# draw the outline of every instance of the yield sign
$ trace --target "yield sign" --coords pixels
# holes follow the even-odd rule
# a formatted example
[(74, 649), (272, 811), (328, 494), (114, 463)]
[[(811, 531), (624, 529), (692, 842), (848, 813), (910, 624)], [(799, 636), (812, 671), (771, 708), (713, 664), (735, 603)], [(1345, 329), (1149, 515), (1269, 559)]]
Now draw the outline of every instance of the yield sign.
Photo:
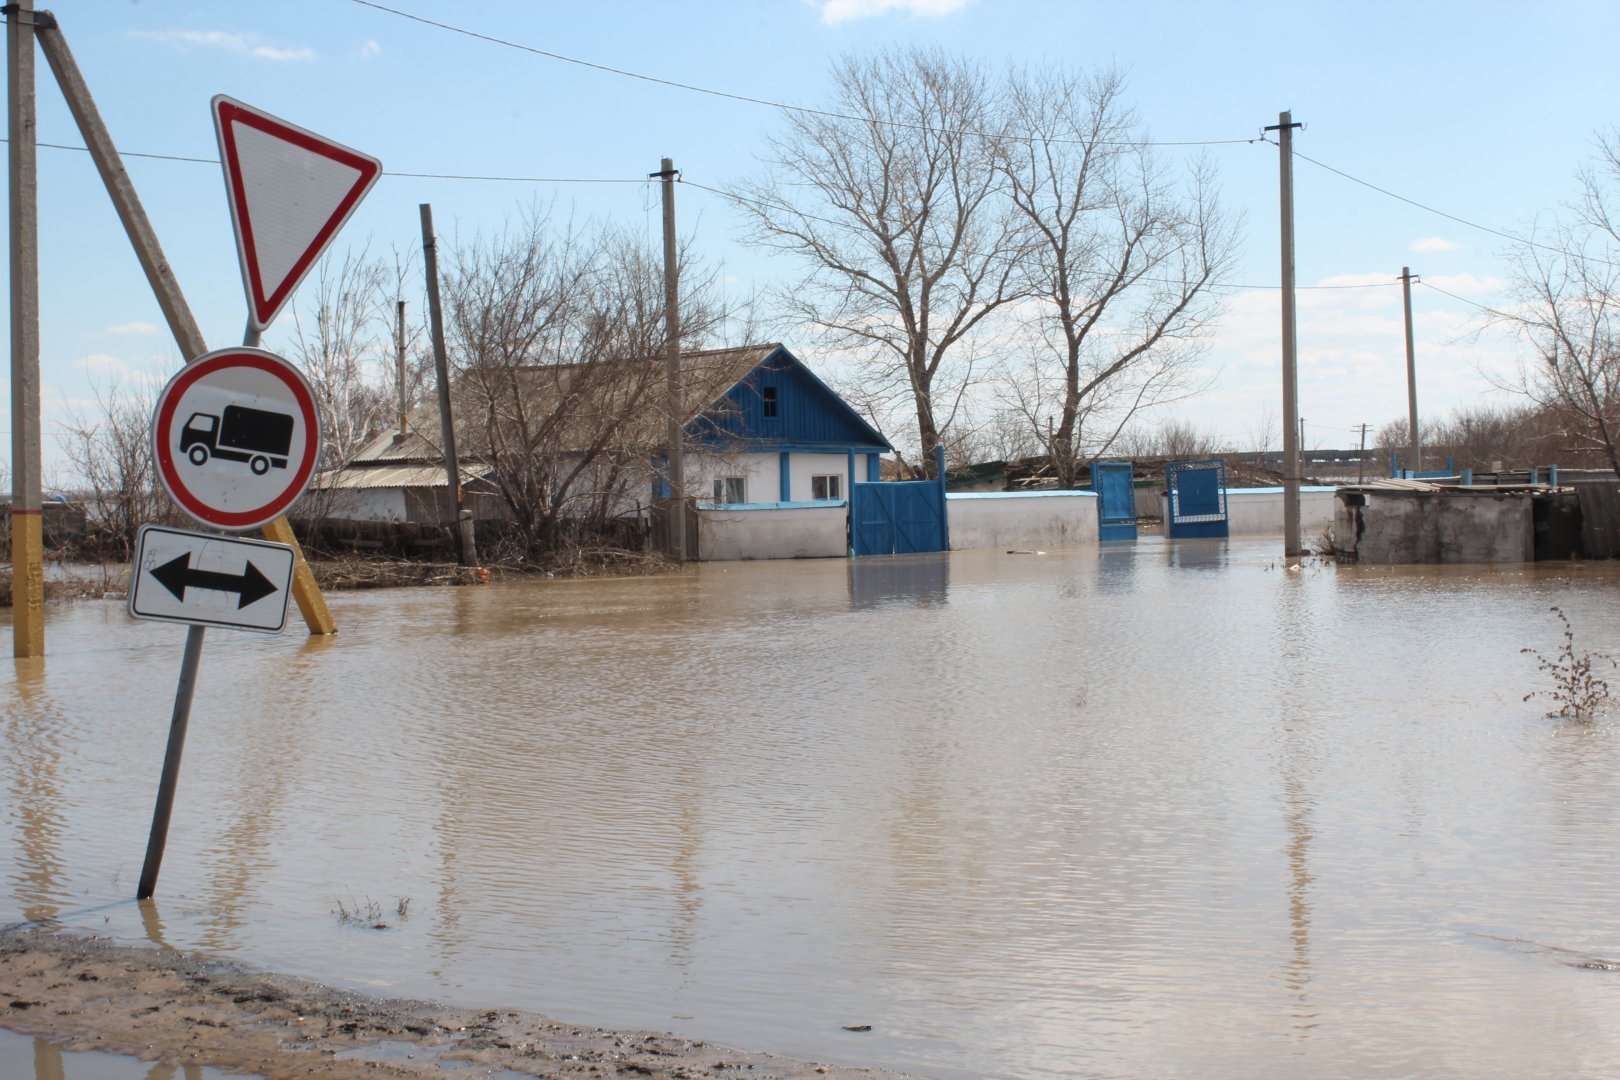
[(250, 312), (249, 323), (260, 331), (267, 326), (382, 173), (381, 161), (220, 94), (211, 101)]

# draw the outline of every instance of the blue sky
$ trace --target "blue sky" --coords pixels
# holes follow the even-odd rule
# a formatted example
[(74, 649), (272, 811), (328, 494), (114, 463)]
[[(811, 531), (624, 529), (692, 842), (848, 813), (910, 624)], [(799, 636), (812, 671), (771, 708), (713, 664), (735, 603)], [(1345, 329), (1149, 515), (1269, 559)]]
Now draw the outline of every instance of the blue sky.
[[(1612, 58), (1620, 5), (1593, 3), (1101, 3), (1048, 0), (601, 0), (595, 3), (389, 0), (387, 6), (545, 52), (742, 96), (814, 106), (828, 101), (827, 68), (834, 57), (897, 45), (937, 46), (993, 64), (1119, 65), (1130, 74), (1129, 100), (1158, 141), (1251, 140), (1285, 108), (1309, 126), (1295, 138), (1299, 153), (1428, 206), (1496, 230), (1519, 230), (1575, 194), (1574, 171), (1590, 159), (1597, 132), (1620, 120), (1620, 75)], [(584, 67), (422, 24), (348, 0), (204, 3), (197, 0), (40, 0), (55, 12), (119, 147), (126, 152), (214, 159), (209, 98), (222, 92), (378, 156), (390, 172), (638, 181), (670, 155), (688, 181), (718, 187), (754, 171), (762, 137), (781, 128), (776, 110)], [(1354, 446), (1356, 426), (1404, 416), (1406, 397), (1399, 270), (1484, 305), (1504, 302), (1506, 239), (1400, 202), (1300, 159), (1295, 166), (1298, 284), (1370, 287), (1301, 290), (1299, 307), (1300, 401), (1308, 446)], [(85, 408), (96, 385), (169, 374), (179, 360), (87, 154), (41, 148), (42, 382), (47, 486), (66, 478), (54, 434), (68, 411)], [(1261, 142), (1162, 150), (1171, 159), (1203, 152), (1219, 167), (1226, 206), (1247, 219), (1236, 283), (1262, 287), (1230, 290), (1205, 364), (1213, 386), (1173, 413), (1243, 448), (1280, 408), (1277, 150)], [(525, 209), (555, 198), (558, 216), (615, 220), (657, 239), (658, 191), (648, 184), (567, 184), (384, 177), (337, 242), (385, 253), (419, 244), (418, 203), (432, 202), (442, 242), (498, 229)], [(246, 311), (218, 166), (131, 157), (127, 165), (191, 304), (214, 348), (239, 343)], [(1418, 285), (1414, 291), (1420, 405), (1426, 415), (1483, 400), (1488, 372), (1512, 369), (1514, 345), (1491, 332), (1470, 341), (1479, 309)], [(741, 289), (781, 272), (737, 243), (736, 218), (722, 201), (689, 184), (677, 189), (681, 228)], [(83, 145), (42, 60), (39, 66), (39, 140)], [(264, 338), (275, 349), (291, 329), (285, 314)]]

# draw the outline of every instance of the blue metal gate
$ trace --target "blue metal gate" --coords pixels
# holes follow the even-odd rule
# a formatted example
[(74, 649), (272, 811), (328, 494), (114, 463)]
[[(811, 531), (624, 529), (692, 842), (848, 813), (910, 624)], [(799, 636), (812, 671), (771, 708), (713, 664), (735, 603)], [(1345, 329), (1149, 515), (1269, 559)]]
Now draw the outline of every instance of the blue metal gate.
[(1165, 468), (1169, 510), (1166, 524), (1169, 537), (1227, 537), (1229, 533), (1224, 462), (1218, 459), (1169, 462)]
[(855, 555), (876, 555), (948, 550), (943, 481), (911, 481), (905, 482), (859, 483), (851, 485), (850, 515), (852, 548)]
[(1092, 486), (1098, 497), (1099, 539), (1104, 541), (1137, 539), (1133, 468), (1131, 462), (1096, 462), (1091, 466)]

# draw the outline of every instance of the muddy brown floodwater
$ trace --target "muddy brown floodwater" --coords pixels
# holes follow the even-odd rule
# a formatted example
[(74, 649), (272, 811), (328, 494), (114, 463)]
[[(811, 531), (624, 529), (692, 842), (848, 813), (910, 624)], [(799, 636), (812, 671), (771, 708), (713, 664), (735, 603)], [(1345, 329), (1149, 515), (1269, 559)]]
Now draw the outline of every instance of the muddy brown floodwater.
[(1582, 649), (1620, 653), (1620, 566), (1597, 564), (1493, 568), (1281, 567), (1278, 542), (1141, 542), (1121, 548), (704, 566), (680, 577), (334, 594), (335, 641), (209, 632), (171, 834), (155, 906), (133, 903), (163, 748), (184, 630), (132, 621), (111, 601), (52, 608), (44, 663), (21, 663), (0, 692), (0, 894), (14, 919), (210, 957), (377, 997), (548, 1015), (563, 1024), (641, 1030), (801, 1059), (943, 1077), (1610, 1076), (1620, 1073), (1620, 727), (1611, 713), (1590, 722), (1549, 720), (1531, 647), (1557, 652), (1561, 606)]

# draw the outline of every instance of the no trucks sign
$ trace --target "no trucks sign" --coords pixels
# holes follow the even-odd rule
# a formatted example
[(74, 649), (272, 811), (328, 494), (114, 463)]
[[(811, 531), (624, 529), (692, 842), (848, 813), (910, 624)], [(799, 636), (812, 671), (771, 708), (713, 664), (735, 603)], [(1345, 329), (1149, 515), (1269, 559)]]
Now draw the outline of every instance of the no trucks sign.
[(300, 372), (284, 359), (263, 350), (242, 347), (215, 351), (198, 358), (175, 375), (160, 393), (152, 427), (154, 457), (162, 484), (182, 509), (202, 524), (234, 532), (256, 528), (282, 515), (307, 488), (318, 458), (321, 438), (314, 396)]

